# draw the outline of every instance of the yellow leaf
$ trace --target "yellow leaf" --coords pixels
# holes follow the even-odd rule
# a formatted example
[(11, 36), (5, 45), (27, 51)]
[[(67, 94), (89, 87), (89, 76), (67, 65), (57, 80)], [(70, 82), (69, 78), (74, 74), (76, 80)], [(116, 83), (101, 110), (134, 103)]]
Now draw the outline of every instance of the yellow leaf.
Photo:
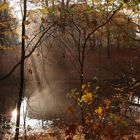
[(82, 90), (86, 88), (86, 84), (83, 84), (82, 86)]
[(0, 51), (1, 49), (4, 50), (13, 50), (13, 47), (3, 46), (0, 45)]
[(18, 35), (17, 31), (15, 30), (11, 30), (13, 31), (4, 31), (3, 34), (6, 35)]
[(86, 93), (86, 94), (82, 96), (81, 101), (84, 101), (86, 103), (91, 104), (93, 100), (93, 97), (91, 91), (90, 93)]
[(44, 14), (48, 14), (49, 13), (49, 9), (48, 8), (44, 8), (39, 10)]
[(100, 105), (98, 108), (98, 109), (95, 110), (95, 113), (101, 118), (103, 115), (103, 109)]
[(0, 5), (0, 12), (7, 10), (8, 6), (8, 4), (7, 3), (3, 3), (1, 4)]

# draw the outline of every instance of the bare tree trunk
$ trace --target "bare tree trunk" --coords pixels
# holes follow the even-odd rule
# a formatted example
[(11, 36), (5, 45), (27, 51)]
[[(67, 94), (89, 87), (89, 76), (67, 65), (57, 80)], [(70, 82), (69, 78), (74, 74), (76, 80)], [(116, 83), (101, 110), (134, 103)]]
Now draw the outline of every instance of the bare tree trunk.
[[(45, 0), (45, 3), (47, 7), (49, 6), (48, 1), (49, 0)], [(42, 1), (43, 1), (44, 0), (42, 0)]]
[[(108, 22), (106, 26), (107, 32), (107, 55), (109, 59), (111, 55), (110, 50), (110, 33), (109, 28), (109, 24)], [(108, 0), (107, 1), (107, 19), (109, 15), (109, 5)]]
[(25, 49), (25, 37), (24, 39), (25, 33), (25, 24), (26, 18), (27, 4), (27, 0), (24, 0), (24, 4), (23, 2), (24, 7), (24, 11), (23, 11), (24, 13), (22, 23), (22, 39), (21, 58), (22, 61), (20, 65), (20, 85), (18, 101), (17, 106), (17, 114), (16, 127), (15, 140), (18, 140), (19, 139), (19, 135), (20, 119), (20, 115), (21, 105), (24, 94), (24, 65)]
[(107, 23), (107, 55), (109, 59), (111, 55), (110, 50), (110, 36), (109, 25)]

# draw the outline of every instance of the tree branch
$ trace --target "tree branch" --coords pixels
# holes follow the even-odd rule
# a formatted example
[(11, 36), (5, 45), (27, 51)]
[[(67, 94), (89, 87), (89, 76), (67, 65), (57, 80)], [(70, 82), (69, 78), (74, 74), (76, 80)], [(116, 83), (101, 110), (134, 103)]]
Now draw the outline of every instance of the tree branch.
[(29, 53), (21, 60), (11, 69), (9, 73), (4, 76), (0, 78), (0, 80), (3, 80), (9, 77), (16, 69), (23, 61), (32, 55), (32, 54), (38, 46), (40, 43), (40, 41), (44, 36), (56, 23), (55, 23), (51, 25), (48, 29), (44, 31), (38, 40), (34, 47), (31, 51), (30, 53)]
[(119, 9), (120, 11), (120, 9), (122, 6), (121, 4), (118, 8), (118, 9), (115, 10), (111, 16), (106, 20), (107, 21), (102, 24), (98, 26), (90, 33), (88, 35), (85, 40), (86, 43), (87, 41), (93, 33), (99, 29), (100, 28), (106, 25), (114, 16), (117, 12)]

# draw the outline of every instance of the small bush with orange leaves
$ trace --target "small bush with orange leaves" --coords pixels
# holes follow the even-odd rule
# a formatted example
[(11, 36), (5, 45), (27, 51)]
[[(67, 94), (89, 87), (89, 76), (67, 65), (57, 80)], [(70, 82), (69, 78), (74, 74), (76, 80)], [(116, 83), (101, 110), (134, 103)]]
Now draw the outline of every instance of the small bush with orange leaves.
[[(109, 140), (122, 139), (123, 135), (131, 131), (130, 128), (130, 124), (132, 124), (132, 122), (127, 119), (122, 113), (121, 115), (121, 107), (122, 107), (129, 101), (120, 94), (117, 94), (117, 96), (113, 96), (109, 98), (102, 97), (100, 93), (102, 93), (102, 90), (97, 84), (93, 86), (92, 87), (90, 83), (86, 83), (81, 86), (81, 88), (80, 92), (76, 89), (72, 89), (69, 95), (72, 99), (76, 102), (80, 109), (80, 116), (75, 116), (81, 118), (82, 118), (82, 126), (84, 137), (88, 140), (105, 139)], [(79, 114), (75, 112), (74, 113), (75, 108), (71, 106), (71, 107), (67, 110), (73, 114)], [(78, 120), (80, 119), (75, 119)]]

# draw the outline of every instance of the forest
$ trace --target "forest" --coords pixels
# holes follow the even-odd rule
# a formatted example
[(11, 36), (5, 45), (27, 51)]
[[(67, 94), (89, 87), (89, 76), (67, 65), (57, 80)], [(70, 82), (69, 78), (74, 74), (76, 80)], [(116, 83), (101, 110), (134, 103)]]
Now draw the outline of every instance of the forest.
[(0, 0), (0, 140), (140, 140), (140, 0)]

